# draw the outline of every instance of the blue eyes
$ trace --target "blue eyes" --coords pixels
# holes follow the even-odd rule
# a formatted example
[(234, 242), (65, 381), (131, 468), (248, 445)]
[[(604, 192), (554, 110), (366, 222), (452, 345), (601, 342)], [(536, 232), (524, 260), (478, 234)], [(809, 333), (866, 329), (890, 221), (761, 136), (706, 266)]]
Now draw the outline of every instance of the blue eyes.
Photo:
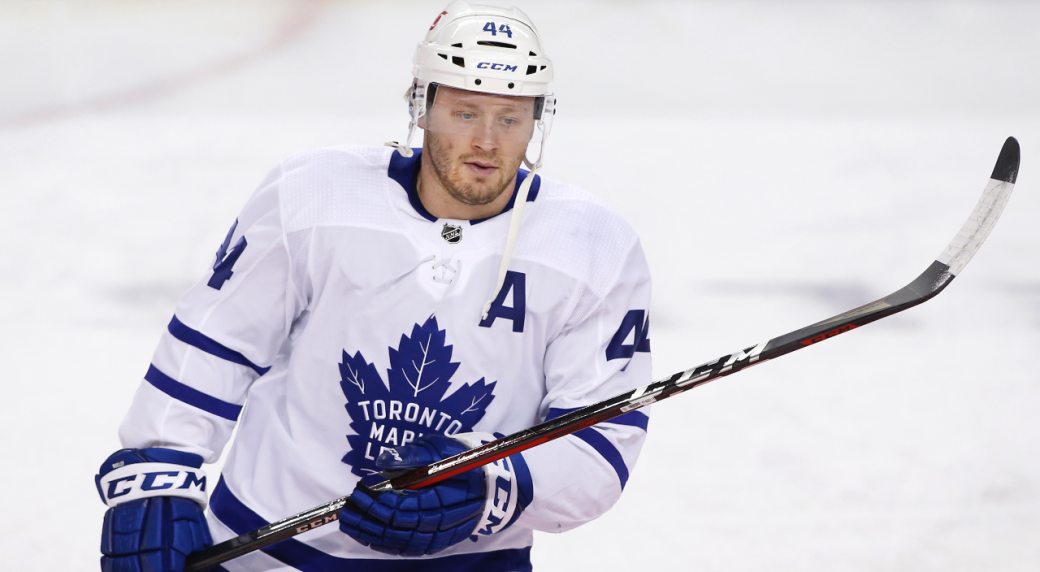
[[(456, 119), (467, 122), (472, 122), (479, 121), (480, 117), (477, 113), (461, 111), (454, 114)], [(511, 126), (519, 122), (515, 117), (502, 117), (497, 120), (506, 126)]]

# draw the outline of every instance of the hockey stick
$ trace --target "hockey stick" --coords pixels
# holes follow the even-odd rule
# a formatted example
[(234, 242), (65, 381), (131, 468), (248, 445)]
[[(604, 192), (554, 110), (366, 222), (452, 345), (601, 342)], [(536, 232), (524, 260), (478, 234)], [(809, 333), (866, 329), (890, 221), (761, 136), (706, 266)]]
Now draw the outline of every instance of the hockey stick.
[[(822, 321), (660, 380), (427, 466), (414, 469), (371, 487), (374, 492), (421, 488), (452, 476), (561, 437), (742, 370), (819, 342), (925, 302), (942, 291), (967, 264), (992, 230), (1012, 192), (1019, 168), (1020, 152), (1018, 142), (1010, 136), (1004, 144), (984, 193), (968, 220), (950, 243), (923, 273), (908, 285), (886, 297)], [(346, 496), (189, 555), (185, 572), (199, 571), (337, 520), (339, 511), (348, 503)]]

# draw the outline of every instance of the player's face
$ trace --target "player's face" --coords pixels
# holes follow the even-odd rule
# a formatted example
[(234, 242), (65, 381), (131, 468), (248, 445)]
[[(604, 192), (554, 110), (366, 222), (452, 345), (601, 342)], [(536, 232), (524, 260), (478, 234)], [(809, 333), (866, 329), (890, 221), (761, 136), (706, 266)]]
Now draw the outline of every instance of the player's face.
[(434, 103), (424, 118), (426, 152), (441, 184), (454, 199), (465, 204), (477, 206), (491, 203), (503, 193), (514, 179), (521, 164), (534, 129), (534, 98), (487, 95), (440, 86), (437, 90)]

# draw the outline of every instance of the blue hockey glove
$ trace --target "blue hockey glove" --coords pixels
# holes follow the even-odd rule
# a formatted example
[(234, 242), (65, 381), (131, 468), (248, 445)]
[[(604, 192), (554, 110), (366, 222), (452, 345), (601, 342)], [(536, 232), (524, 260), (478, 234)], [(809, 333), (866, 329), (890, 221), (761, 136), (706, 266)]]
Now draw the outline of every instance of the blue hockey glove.
[(102, 499), (110, 508), (105, 514), (101, 542), (101, 568), (103, 572), (179, 572), (183, 570), (187, 554), (213, 544), (203, 512), (206, 502), (206, 477), (201, 468), (202, 458), (197, 455), (161, 448), (119, 450), (109, 457), (102, 465), (95, 480)]
[[(373, 550), (395, 555), (416, 556), (435, 554), (468, 538), (476, 541), (479, 535), (489, 535), (502, 531), (513, 523), (532, 499), (533, 491), (530, 474), (521, 454), (514, 455), (449, 478), (429, 487), (418, 490), (393, 491), (377, 494), (366, 486), (384, 480), (377, 475), (374, 479), (367, 478), (354, 489), (346, 506), (339, 514), (340, 530)], [(438, 435), (423, 436), (411, 444), (383, 451), (376, 460), (376, 465), (387, 472), (424, 466), (493, 440), (495, 436), (484, 433), (468, 433), (449, 437)]]

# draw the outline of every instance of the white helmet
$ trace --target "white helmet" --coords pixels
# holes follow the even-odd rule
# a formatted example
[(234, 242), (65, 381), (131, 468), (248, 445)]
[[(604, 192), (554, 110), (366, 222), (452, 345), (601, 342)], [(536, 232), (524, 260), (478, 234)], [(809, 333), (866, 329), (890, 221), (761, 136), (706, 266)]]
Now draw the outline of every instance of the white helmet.
[(518, 8), (507, 9), (490, 6), (471, 5), (457, 0), (451, 3), (435, 20), (424, 41), (417, 46), (413, 59), (415, 79), (424, 84), (434, 83), (466, 90), (503, 95), (541, 96), (550, 95), (549, 84), (553, 79), (552, 63), (546, 56), (537, 32), (531, 20)]
[[(553, 76), (552, 63), (546, 56), (535, 26), (520, 9), (468, 4), (461, 1), (453, 1), (437, 16), (424, 40), (418, 44), (413, 57), (413, 84), (406, 97), (409, 104), (410, 121), (408, 138), (404, 144), (389, 143), (406, 156), (411, 156), (410, 143), (416, 127), (434, 101), (437, 85), (475, 92), (498, 95), (535, 97), (535, 133), (542, 148), (548, 135), (555, 110), (555, 99), (548, 88)], [(540, 166), (542, 156), (540, 150), (538, 160), (533, 163), (524, 158), (529, 167)]]

